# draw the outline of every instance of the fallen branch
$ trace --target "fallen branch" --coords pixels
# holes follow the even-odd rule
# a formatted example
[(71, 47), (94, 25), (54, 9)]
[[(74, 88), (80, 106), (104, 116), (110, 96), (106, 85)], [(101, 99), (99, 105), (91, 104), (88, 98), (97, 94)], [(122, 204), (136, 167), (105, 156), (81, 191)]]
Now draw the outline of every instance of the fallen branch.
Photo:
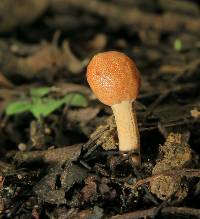
[(38, 160), (42, 160), (47, 163), (63, 163), (67, 160), (76, 160), (79, 156), (81, 152), (82, 145), (80, 144), (75, 144), (77, 145), (68, 146), (60, 148), (44, 150), (45, 151), (40, 151), (22, 152), (11, 152), (8, 154), (8, 158), (9, 157), (13, 156), (15, 161), (19, 163), (28, 162), (32, 162)]

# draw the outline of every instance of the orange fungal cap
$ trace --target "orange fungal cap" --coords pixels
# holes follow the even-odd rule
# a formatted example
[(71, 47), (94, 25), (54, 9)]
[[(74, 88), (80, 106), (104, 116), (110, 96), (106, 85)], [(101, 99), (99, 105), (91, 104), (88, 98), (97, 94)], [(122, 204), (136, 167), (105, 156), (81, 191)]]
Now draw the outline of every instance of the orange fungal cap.
[(135, 100), (138, 96), (140, 85), (140, 74), (133, 60), (124, 54), (120, 52), (114, 51), (107, 52), (103, 52), (98, 54), (93, 57), (88, 65), (87, 70), (87, 80), (91, 88), (98, 99), (105, 104), (110, 106), (119, 103), (123, 101), (131, 100)]

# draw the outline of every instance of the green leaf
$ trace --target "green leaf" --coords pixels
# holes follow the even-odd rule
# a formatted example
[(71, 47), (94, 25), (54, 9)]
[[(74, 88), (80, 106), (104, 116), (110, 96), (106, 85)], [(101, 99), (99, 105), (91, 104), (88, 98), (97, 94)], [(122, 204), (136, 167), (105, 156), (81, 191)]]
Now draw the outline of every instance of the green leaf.
[(11, 116), (9, 115), (13, 115), (24, 112), (29, 111), (31, 107), (31, 103), (27, 100), (19, 100), (21, 101), (11, 102), (11, 103), (7, 105), (6, 110), (6, 115)]
[(177, 51), (181, 51), (182, 49), (182, 41), (181, 40), (177, 38), (174, 43), (174, 49)]
[(41, 116), (46, 117), (54, 111), (59, 108), (64, 104), (66, 104), (70, 106), (85, 107), (88, 105), (88, 101), (86, 97), (84, 95), (77, 93), (70, 93), (66, 95), (63, 98), (59, 99), (47, 98), (43, 97), (50, 92), (50, 88), (48, 87), (41, 87), (43, 88), (32, 89), (31, 92), (32, 98), (32, 102), (31, 102), (27, 100), (21, 100), (14, 102), (10, 103), (6, 108), (6, 114), (9, 116), (28, 111), (31, 112), (38, 120)]
[(63, 99), (63, 102), (68, 105), (70, 106), (85, 107), (88, 105), (88, 101), (86, 97), (84, 95), (76, 93), (70, 93), (66, 95), (65, 95)]
[(33, 96), (38, 97), (42, 97), (48, 94), (49, 93), (51, 88), (49, 87), (42, 87), (38, 88), (35, 88), (31, 89), (30, 93), (32, 97)]
[(37, 98), (39, 99), (33, 99), (33, 101), (32, 106), (30, 110), (34, 116), (38, 119), (40, 118), (40, 116), (46, 117), (61, 106), (63, 104), (63, 100), (57, 100), (50, 98), (41, 99)]

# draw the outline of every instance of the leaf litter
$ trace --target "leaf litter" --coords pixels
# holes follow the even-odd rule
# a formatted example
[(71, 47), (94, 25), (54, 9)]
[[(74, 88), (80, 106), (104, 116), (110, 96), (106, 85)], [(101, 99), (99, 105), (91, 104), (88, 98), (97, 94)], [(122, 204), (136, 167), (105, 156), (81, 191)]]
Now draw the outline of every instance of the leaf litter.
[[(0, 211), (2, 217), (12, 218), (136, 218), (161, 216), (174, 218), (199, 217), (199, 180), (200, 176), (199, 165), (199, 76), (199, 35), (197, 31), (199, 26), (199, 7), (196, 1), (146, 1), (113, 0), (109, 2), (98, 0), (85, 0), (37, 1), (26, 3), (19, 14), (14, 12), (17, 8), (13, 2), (10, 12), (6, 13), (7, 4), (12, 4), (9, 0), (0, 3), (3, 18), (9, 15), (10, 22), (5, 30), (5, 18), (0, 26), (0, 33), (9, 32), (7, 37), (1, 34), (0, 45), (0, 151), (1, 155), (0, 168)], [(142, 167), (138, 170), (131, 164), (130, 155), (123, 157), (117, 150), (118, 142), (115, 122), (109, 108), (99, 103), (86, 85), (85, 76), (85, 67), (96, 51), (119, 50), (133, 57), (142, 73), (142, 85), (136, 108), (141, 139)], [(26, 15), (27, 21), (21, 22), (21, 14)]]

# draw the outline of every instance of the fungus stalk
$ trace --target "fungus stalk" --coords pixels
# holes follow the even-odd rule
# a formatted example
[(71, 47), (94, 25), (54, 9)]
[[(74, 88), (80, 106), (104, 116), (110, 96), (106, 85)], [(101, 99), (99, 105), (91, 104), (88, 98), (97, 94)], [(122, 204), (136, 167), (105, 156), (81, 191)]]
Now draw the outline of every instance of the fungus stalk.
[(134, 163), (139, 166), (140, 164), (140, 139), (135, 110), (134, 103), (134, 101), (132, 105), (132, 101), (122, 101), (121, 103), (113, 105), (111, 107), (113, 111), (117, 127), (118, 136), (119, 142), (119, 150), (126, 153), (131, 152), (137, 153), (136, 154), (133, 159), (134, 159)]
[(122, 151), (126, 152), (131, 151), (139, 152), (140, 143), (139, 140), (139, 133), (137, 124), (137, 120), (134, 108), (134, 105), (132, 108), (132, 102), (130, 101), (123, 101), (119, 104), (112, 105), (112, 109), (114, 114), (117, 127), (119, 142), (119, 150)]

